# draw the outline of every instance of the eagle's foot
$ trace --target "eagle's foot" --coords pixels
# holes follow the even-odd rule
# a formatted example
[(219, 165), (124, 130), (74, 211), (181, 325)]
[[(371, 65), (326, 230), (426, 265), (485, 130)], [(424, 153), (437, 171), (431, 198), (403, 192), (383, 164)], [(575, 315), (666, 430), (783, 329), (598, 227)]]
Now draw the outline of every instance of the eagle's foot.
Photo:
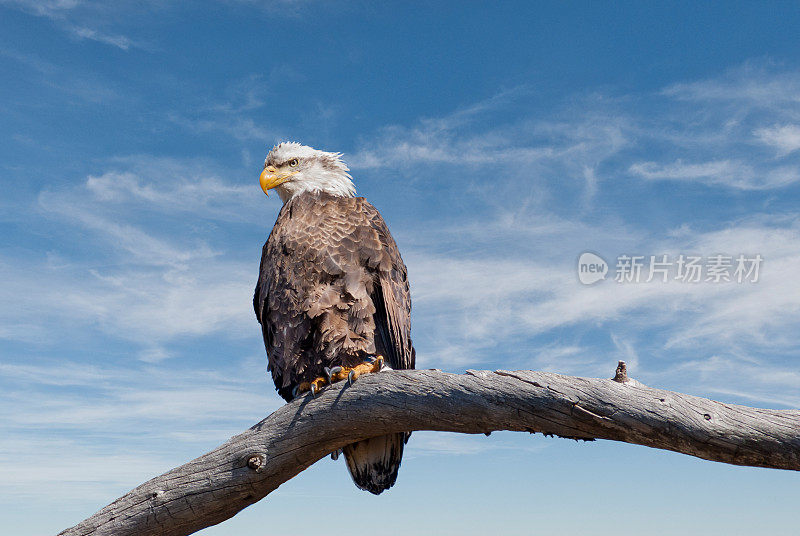
[(297, 398), (296, 397), (306, 392), (311, 392), (312, 396), (316, 396), (319, 391), (329, 383), (325, 377), (319, 377), (310, 382), (303, 382), (296, 386), (293, 392), (293, 397)]
[(348, 385), (352, 385), (359, 376), (366, 373), (370, 373), (379, 372), (384, 366), (384, 358), (379, 355), (374, 357), (373, 357), (366, 360), (362, 363), (351, 368), (345, 367), (340, 374), (342, 375), (342, 379), (347, 378)]
[(359, 364), (353, 367), (335, 367), (331, 370), (330, 383), (341, 381), (346, 379), (351, 385), (361, 374), (378, 372), (385, 367), (383, 356), (378, 355), (370, 358)]
[(295, 396), (310, 391), (313, 397), (326, 386), (346, 379), (350, 386), (361, 374), (378, 372), (385, 367), (383, 356), (378, 355), (369, 359), (354, 367), (345, 367), (337, 366), (330, 368), (324, 367), (324, 376), (317, 377), (313, 381), (300, 383), (295, 389)]

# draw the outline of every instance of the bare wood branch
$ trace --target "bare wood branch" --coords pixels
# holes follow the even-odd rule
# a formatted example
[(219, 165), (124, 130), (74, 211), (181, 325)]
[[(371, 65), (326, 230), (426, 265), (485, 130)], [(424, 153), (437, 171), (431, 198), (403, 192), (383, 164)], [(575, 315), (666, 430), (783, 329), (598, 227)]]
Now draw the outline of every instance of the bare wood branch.
[(349, 387), (343, 382), (330, 387), (313, 399), (309, 394), (279, 409), (264, 420), (205, 455), (146, 482), (61, 535), (160, 535), (165, 536), (186, 535), (230, 518), (240, 510), (256, 502), (329, 453), (359, 439), (395, 432), (421, 430), (480, 433), (502, 430), (537, 432), (578, 439), (609, 439), (675, 451), (710, 460), (740, 465), (800, 470), (800, 410), (767, 410), (727, 404), (674, 392), (649, 388), (628, 378), (622, 361), (613, 380), (593, 379), (530, 371), (470, 371), (462, 376), (433, 370), (396, 371), (365, 376)]

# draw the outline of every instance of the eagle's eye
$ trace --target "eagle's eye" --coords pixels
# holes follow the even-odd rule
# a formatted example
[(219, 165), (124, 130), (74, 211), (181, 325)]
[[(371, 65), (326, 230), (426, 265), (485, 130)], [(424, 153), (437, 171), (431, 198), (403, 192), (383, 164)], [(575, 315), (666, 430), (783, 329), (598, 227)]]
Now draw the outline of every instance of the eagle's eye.
[(296, 158), (289, 161), (289, 166), (294, 167), (295, 167), (299, 164), (298, 159), (297, 160)]

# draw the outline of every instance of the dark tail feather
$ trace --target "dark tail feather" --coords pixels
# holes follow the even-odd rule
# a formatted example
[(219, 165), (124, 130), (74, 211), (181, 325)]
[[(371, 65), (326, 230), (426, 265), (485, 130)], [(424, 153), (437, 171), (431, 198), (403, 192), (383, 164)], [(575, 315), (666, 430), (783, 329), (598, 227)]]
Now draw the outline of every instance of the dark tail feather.
[(408, 434), (404, 433), (396, 433), (372, 438), (354, 443), (343, 448), (343, 453), (351, 476), (357, 487), (377, 495), (393, 486), (396, 480)]

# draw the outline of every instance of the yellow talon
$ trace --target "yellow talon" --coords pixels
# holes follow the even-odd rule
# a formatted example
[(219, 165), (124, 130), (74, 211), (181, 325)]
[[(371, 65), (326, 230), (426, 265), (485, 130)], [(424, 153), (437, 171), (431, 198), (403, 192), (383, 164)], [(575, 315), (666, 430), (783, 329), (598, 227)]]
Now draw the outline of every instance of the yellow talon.
[[(347, 379), (351, 383), (357, 379), (361, 374), (378, 372), (384, 367), (384, 358), (379, 355), (375, 357), (374, 361), (361, 363), (353, 367), (336, 367), (326, 371), (330, 373), (330, 384)], [(321, 388), (329, 384), (328, 377), (318, 377), (310, 382), (303, 382), (297, 386), (297, 394), (313, 391), (314, 396)]]

